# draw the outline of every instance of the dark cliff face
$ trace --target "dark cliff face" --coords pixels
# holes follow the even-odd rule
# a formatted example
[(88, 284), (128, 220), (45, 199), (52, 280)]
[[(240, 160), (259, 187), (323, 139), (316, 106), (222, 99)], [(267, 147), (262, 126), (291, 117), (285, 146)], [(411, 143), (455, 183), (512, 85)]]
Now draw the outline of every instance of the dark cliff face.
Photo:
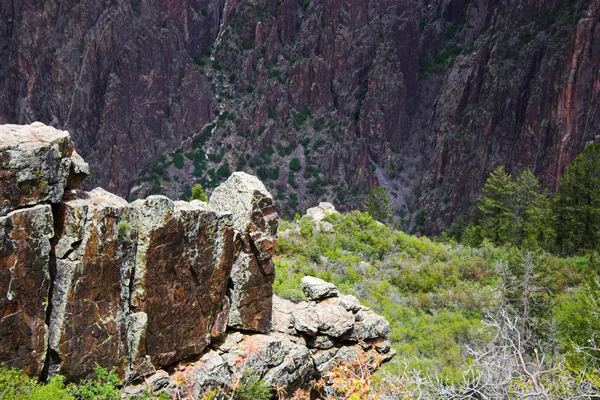
[[(600, 57), (600, 0), (468, 0), (358, 1), (353, 0), (163, 1), (98, 1), (85, 6), (75, 2), (3, 2), (0, 15), (5, 24), (0, 27), (0, 122), (26, 123), (38, 119), (70, 130), (80, 151), (92, 165), (94, 182), (133, 197), (155, 192), (181, 197), (195, 181), (214, 187), (231, 170), (251, 170), (264, 179), (291, 212), (298, 205), (291, 193), (296, 193), (301, 206), (326, 199), (351, 208), (360, 202), (360, 193), (380, 183), (392, 195), (396, 208), (414, 214), (421, 208), (427, 217), (421, 231), (436, 231), (470, 208), (489, 172), (500, 163), (515, 173), (528, 166), (553, 190), (563, 169), (599, 131)], [(302, 170), (289, 172), (289, 161), (298, 156)]]

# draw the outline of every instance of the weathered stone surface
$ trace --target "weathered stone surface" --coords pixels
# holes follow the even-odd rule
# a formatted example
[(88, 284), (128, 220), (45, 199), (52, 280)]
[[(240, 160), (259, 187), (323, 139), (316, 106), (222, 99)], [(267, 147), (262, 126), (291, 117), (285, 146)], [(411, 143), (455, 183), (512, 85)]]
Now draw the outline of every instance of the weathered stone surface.
[(275, 249), (278, 220), (272, 197), (261, 182), (256, 177), (237, 171), (224, 183), (214, 190), (209, 201), (210, 206), (222, 211), (231, 211), (233, 224), (236, 234), (236, 245), (238, 250), (231, 275), (232, 287), (228, 295), (231, 302), (229, 321), (231, 327), (267, 333), (271, 329), (272, 287), (274, 279), (274, 269), (272, 257)]
[(57, 230), (54, 251), (55, 263), (53, 267), (54, 285), (51, 299), (52, 311), (50, 316), (49, 339), (50, 349), (49, 374), (59, 373), (71, 380), (85, 379), (96, 365), (117, 367), (121, 374), (128, 367), (126, 360), (126, 317), (129, 312), (128, 293), (128, 283), (134, 267), (135, 253), (135, 232), (127, 231), (121, 224), (128, 224), (129, 205), (126, 201), (101, 189), (96, 189), (92, 192), (70, 191), (55, 212)]
[(310, 299), (314, 301), (318, 301), (327, 298), (331, 297), (335, 297), (339, 295), (337, 288), (332, 284), (325, 281), (321, 279), (309, 276), (301, 278), (301, 288), (305, 295)]
[(0, 216), (17, 208), (46, 201), (56, 203), (60, 202), (69, 178), (74, 189), (85, 177), (87, 164), (77, 155), (74, 162), (72, 156), (74, 151), (72, 142), (68, 132), (59, 130), (37, 122), (31, 125), (0, 125)]
[[(344, 296), (327, 299), (321, 302), (302, 302), (298, 304), (273, 296), (273, 331), (268, 334), (245, 334), (235, 331), (229, 331), (220, 342), (212, 343), (211, 348), (197, 362), (177, 366), (170, 382), (193, 382), (193, 398), (201, 398), (203, 393), (210, 388), (227, 387), (240, 378), (244, 370), (250, 370), (268, 383), (284, 387), (290, 396), (297, 387), (305, 387), (313, 379), (326, 378), (326, 373), (339, 363), (361, 361), (367, 368), (375, 368), (394, 357), (395, 353), (386, 337), (387, 333), (380, 326), (380, 321), (372, 316), (370, 310), (360, 305), (354, 296)], [(382, 336), (360, 340), (356, 337), (352, 338), (351, 332), (355, 329), (355, 316), (361, 313), (361, 328), (371, 333), (380, 332)], [(185, 387), (180, 387), (180, 395), (187, 393)], [(328, 389), (324, 388), (326, 394)]]
[(307, 209), (306, 215), (312, 217), (315, 223), (319, 223), (328, 215), (333, 213), (338, 214), (338, 213), (332, 203), (326, 202), (320, 202), (318, 206)]
[[(135, 364), (148, 355), (155, 367), (164, 367), (188, 357), (201, 353), (211, 340), (211, 328), (222, 312), (225, 293), (233, 262), (234, 253), (233, 232), (228, 214), (216, 212), (203, 202), (174, 202), (162, 196), (152, 196), (131, 204), (132, 212), (131, 220), (137, 225), (138, 235), (135, 270), (133, 278), (130, 308), (136, 313), (147, 315), (146, 324), (137, 335), (140, 339), (136, 347), (130, 349)], [(221, 334), (222, 328), (217, 327), (214, 333)]]
[(23, 369), (29, 374), (35, 376), (41, 373), (46, 355), (47, 345), (46, 339), (47, 335), (46, 318), (48, 293), (50, 284), (49, 264), (51, 247), (50, 239), (53, 234), (52, 213), (49, 205), (40, 205), (14, 211), (0, 218), (0, 362), (10, 367)]
[(355, 321), (354, 315), (339, 305), (330, 303), (318, 303), (315, 305), (303, 302), (299, 304), (297, 309), (293, 312), (294, 324), (296, 330), (312, 336), (319, 334), (326, 335), (336, 338), (343, 336), (353, 329)]
[(384, 337), (387, 337), (391, 331), (389, 323), (385, 318), (377, 314), (371, 310), (361, 310), (356, 313), (356, 322), (352, 334), (352, 338), (360, 340), (373, 339)]

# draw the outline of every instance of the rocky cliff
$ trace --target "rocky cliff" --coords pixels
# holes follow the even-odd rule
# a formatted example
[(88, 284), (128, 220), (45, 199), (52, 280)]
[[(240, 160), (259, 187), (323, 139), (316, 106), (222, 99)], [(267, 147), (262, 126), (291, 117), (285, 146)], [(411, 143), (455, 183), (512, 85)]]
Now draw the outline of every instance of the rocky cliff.
[[(427, 216), (422, 231), (436, 231), (470, 208), (490, 170), (502, 163), (514, 174), (529, 166), (548, 188), (555, 189), (559, 175), (588, 141), (597, 140), (599, 123), (599, 0), (482, 0), (340, 1), (256, 0), (102, 1), (87, 4), (55, 1), (35, 2), (5, 1), (0, 8), (0, 57), (0, 122), (24, 123), (39, 120), (73, 131), (74, 140), (95, 171), (92, 183), (135, 197), (164, 192), (172, 197), (186, 193), (196, 181), (213, 188), (234, 170), (253, 170), (275, 193), (286, 213), (324, 198), (346, 207), (357, 206), (362, 192), (380, 183), (390, 194), (409, 225), (419, 209)], [(291, 159), (299, 158), (302, 168), (298, 173), (288, 167)]]
[[(229, 383), (241, 356), (266, 382), (292, 388), (304, 385), (330, 368), (336, 361), (360, 356), (387, 362), (394, 355), (386, 339), (390, 328), (386, 320), (365, 308), (352, 296), (340, 296), (335, 287), (314, 278), (307, 278), (302, 285), (311, 300), (297, 305), (273, 296), (273, 256), (277, 238), (278, 217), (272, 197), (258, 178), (238, 171), (214, 190), (209, 203), (173, 201), (163, 196), (153, 196), (131, 203), (100, 188), (88, 192), (75, 189), (88, 173), (87, 164), (76, 154), (69, 133), (38, 123), (28, 126), (0, 125), (0, 289), (0, 363), (23, 369), (32, 376), (63, 375), (74, 382), (88, 377), (96, 365), (113, 368), (130, 383), (146, 378), (151, 391), (165, 390), (170, 394), (192, 390), (197, 394), (206, 387)], [(192, 376), (195, 381), (177, 385), (179, 375)]]

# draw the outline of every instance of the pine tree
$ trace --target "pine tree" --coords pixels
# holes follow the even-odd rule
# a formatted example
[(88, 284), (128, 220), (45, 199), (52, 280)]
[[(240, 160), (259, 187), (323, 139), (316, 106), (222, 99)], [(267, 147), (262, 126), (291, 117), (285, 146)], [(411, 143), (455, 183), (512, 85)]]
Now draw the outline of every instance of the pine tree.
[(587, 146), (584, 150), (566, 169), (564, 175), (560, 178), (558, 195), (556, 201), (558, 244), (563, 253), (570, 254), (580, 250), (588, 251), (597, 248), (600, 244), (600, 143)]
[(198, 200), (205, 202), (209, 202), (206, 194), (203, 188), (200, 184), (196, 184), (192, 189), (192, 195), (189, 200), (189, 201)]
[(510, 176), (505, 171), (503, 166), (499, 166), (490, 174), (483, 188), (484, 196), (479, 200), (478, 208), (481, 213), (481, 221), (480, 228), (482, 237), (491, 241), (497, 245), (503, 245), (509, 243), (514, 237), (514, 222), (515, 214), (513, 210), (516, 185)]
[(547, 191), (542, 189), (537, 178), (529, 169), (525, 169), (516, 179), (516, 183), (514, 204), (516, 235), (513, 244), (532, 250), (539, 248), (549, 250), (555, 240), (554, 221), (554, 215), (549, 197)]
[(392, 220), (394, 214), (391, 200), (384, 189), (380, 187), (376, 187), (370, 191), (368, 196), (363, 204), (365, 211), (369, 213), (371, 217), (382, 223), (386, 223)]

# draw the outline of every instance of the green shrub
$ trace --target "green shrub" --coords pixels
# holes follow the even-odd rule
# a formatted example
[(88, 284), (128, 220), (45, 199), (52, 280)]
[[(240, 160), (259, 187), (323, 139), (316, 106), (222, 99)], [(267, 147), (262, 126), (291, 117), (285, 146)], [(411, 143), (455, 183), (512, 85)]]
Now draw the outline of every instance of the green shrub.
[(290, 170), (295, 171), (295, 172), (300, 170), (302, 166), (300, 161), (299, 159), (295, 157), (290, 162), (289, 166)]
[(190, 199), (189, 197), (189, 201), (198, 200), (202, 201), (203, 202), (208, 202), (208, 199), (206, 194), (201, 184), (196, 184), (192, 189), (192, 193)]
[(122, 382), (113, 369), (111, 371), (98, 367), (94, 369), (95, 379), (91, 380), (85, 380), (79, 386), (71, 385), (69, 386), (69, 390), (77, 399), (84, 400), (120, 400), (121, 396), (121, 392)]
[(126, 235), (130, 232), (131, 228), (129, 222), (125, 221), (120, 221), (117, 226), (119, 235)]
[(20, 370), (6, 368), (4, 365), (0, 365), (0, 399), (13, 400), (75, 400), (73, 396), (67, 389), (64, 384), (64, 377), (60, 376), (51, 377), (46, 384), (36, 382), (37, 380), (30, 378)]
[(181, 169), (184, 167), (184, 157), (182, 153), (181, 152), (177, 152), (172, 154), (172, 160), (173, 164), (176, 168)]
[(272, 396), (272, 390), (269, 384), (268, 384), (263, 380), (251, 369), (250, 369), (243, 372), (243, 374), (240, 380), (240, 386), (236, 389), (232, 398), (235, 400), (270, 400)]

